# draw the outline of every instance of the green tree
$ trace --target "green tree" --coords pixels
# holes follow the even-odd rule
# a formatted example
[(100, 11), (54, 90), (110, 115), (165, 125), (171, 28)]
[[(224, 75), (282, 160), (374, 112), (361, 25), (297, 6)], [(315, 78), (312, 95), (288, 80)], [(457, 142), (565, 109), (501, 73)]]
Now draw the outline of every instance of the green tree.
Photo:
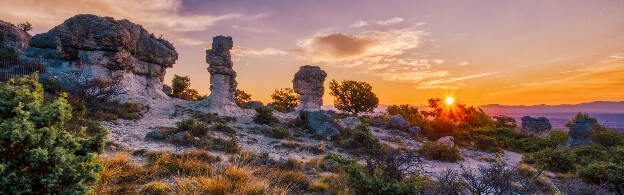
[(515, 129), (517, 126), (517, 124), (514, 118), (507, 116), (503, 115), (499, 115), (497, 116), (493, 116), (494, 120), (495, 118), (496, 120), (495, 124), (497, 128), (504, 128)]
[(283, 88), (279, 89), (276, 89), (272, 95), (271, 96), (271, 97), (273, 101), (267, 105), (269, 106), (276, 110), (280, 112), (290, 112), (294, 110), (298, 105), (298, 101), (299, 97), (298, 95), (293, 89), (289, 88)]
[(176, 74), (172, 80), (172, 92), (169, 96), (186, 100), (193, 101), (204, 99), (207, 97), (205, 96), (201, 96), (195, 89), (191, 89), (190, 86), (191, 85), (190, 78), (187, 76), (180, 76)]
[(335, 97), (334, 101), (334, 105), (337, 109), (342, 111), (349, 112), (355, 115), (362, 112), (371, 112), (378, 106), (379, 100), (377, 96), (372, 92), (372, 86), (365, 82), (352, 81), (350, 80), (339, 83), (336, 80), (332, 80), (329, 85), (330, 91), (330, 95)]
[(235, 95), (236, 103), (238, 106), (242, 106), (242, 104), (248, 101), (251, 101), (251, 95), (242, 90), (236, 89)]
[(22, 31), (27, 32), (32, 30), (32, 24), (28, 22), (23, 22), (25, 23), (21, 23), (16, 26), (22, 30)]
[(71, 119), (71, 107), (63, 95), (51, 101), (44, 101), (42, 87), (37, 81), (37, 75), (26, 77), (0, 84), (0, 191), (9, 194), (88, 194), (91, 189), (90, 185), (95, 183), (99, 177), (98, 173), (102, 170), (101, 165), (95, 162), (96, 155), (103, 151), (107, 131), (100, 126), (99, 133), (91, 137), (87, 136), (83, 127), (81, 132), (73, 133), (64, 128), (65, 123)]

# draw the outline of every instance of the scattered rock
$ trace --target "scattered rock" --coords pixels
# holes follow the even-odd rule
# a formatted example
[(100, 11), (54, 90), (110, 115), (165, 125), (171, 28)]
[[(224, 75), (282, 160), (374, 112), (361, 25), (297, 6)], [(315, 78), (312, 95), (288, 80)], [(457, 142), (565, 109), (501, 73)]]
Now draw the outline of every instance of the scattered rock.
[(282, 168), (287, 166), (288, 162), (285, 158), (281, 157), (280, 157), (277, 163), (278, 167)]
[(322, 97), (324, 93), (324, 88), (323, 84), (327, 75), (325, 71), (321, 70), (318, 66), (305, 65), (300, 67), (299, 71), (295, 75), (293, 81), (293, 88), (295, 92), (299, 94), (299, 105), (298, 110), (317, 111), (321, 109), (322, 104)]
[(377, 127), (381, 127), (386, 125), (386, 123), (381, 120), (376, 120), (378, 119), (374, 120), (373, 121), (371, 124), (373, 126)]
[(247, 101), (242, 104), (243, 107), (248, 108), (255, 108), (264, 106), (264, 104), (262, 102), (258, 101)]
[(449, 145), (453, 147), (455, 146), (454, 141), (454, 137), (450, 136), (444, 136), (446, 137), (442, 137), (436, 141), (439, 143), (441, 143)]
[(542, 135), (549, 134), (552, 127), (548, 119), (544, 117), (534, 118), (533, 118), (529, 116), (524, 116), (521, 118), (522, 122), (522, 132), (526, 134), (533, 134)]
[(120, 78), (121, 92), (118, 98), (122, 100), (143, 100), (158, 97), (168, 98), (162, 91), (162, 82), (164, 78), (166, 68), (171, 68), (179, 56), (172, 44), (162, 38), (158, 38), (146, 31), (141, 25), (135, 24), (127, 20), (115, 20), (110, 17), (103, 17), (87, 14), (81, 14), (72, 17), (45, 33), (35, 35), (31, 40), (26, 51), (26, 59), (45, 59), (46, 73), (41, 75), (42, 78), (52, 77), (69, 89), (74, 89), (88, 82), (96, 79), (109, 81), (113, 78)]
[(398, 114), (389, 118), (388, 123), (389, 127), (394, 129), (407, 130), (410, 126), (410, 124), (402, 115)]
[(303, 173), (307, 175), (316, 175), (317, 172), (315, 168), (307, 167), (303, 169)]
[(413, 126), (409, 128), (408, 131), (409, 132), (412, 134), (416, 135), (420, 135), (421, 133), (421, 128), (417, 126)]
[(568, 140), (568, 144), (573, 147), (579, 146), (585, 144), (591, 143), (590, 136), (590, 132), (594, 126), (597, 122), (596, 119), (592, 118), (587, 119), (583, 118), (576, 118), (575, 123), (570, 126), (569, 136)]
[(163, 132), (156, 130), (157, 131), (152, 131), (147, 133), (145, 137), (145, 139), (153, 140), (162, 141), (167, 139), (167, 134), (166, 136)]
[(308, 112), (306, 113), (305, 120), (307, 128), (312, 130), (318, 135), (325, 135), (329, 140), (339, 133), (338, 129), (336, 127), (336, 122), (332, 115), (333, 112), (329, 111), (319, 110), (321, 111)]
[(172, 94), (172, 89), (171, 87), (167, 85), (163, 85), (163, 88), (162, 89), (165, 94), (168, 95)]
[(174, 142), (176, 144), (182, 145), (186, 145), (191, 141), (192, 137), (187, 131), (180, 131), (182, 132), (175, 133), (172, 137), (172, 142)]
[(233, 68), (230, 51), (234, 45), (231, 37), (221, 36), (217, 36), (213, 38), (212, 49), (206, 50), (206, 62), (210, 65), (207, 69), (210, 74), (210, 94), (206, 99), (202, 101), (202, 105), (208, 107), (210, 113), (217, 113), (221, 115), (228, 115), (240, 113), (240, 108), (235, 103), (235, 93), (237, 86), (236, 77), (236, 73)]
[(31, 35), (26, 32), (22, 31), (21, 29), (14, 25), (10, 23), (0, 20), (0, 33), (5, 35), (1, 38), (5, 38), (4, 42), (0, 42), (0, 48), (6, 48), (11, 49), (17, 53), (18, 55), (22, 55), (26, 49), (31, 38)]
[(339, 121), (339, 123), (342, 128), (347, 129), (354, 129), (362, 123), (359, 118), (355, 117), (348, 117), (343, 119)]

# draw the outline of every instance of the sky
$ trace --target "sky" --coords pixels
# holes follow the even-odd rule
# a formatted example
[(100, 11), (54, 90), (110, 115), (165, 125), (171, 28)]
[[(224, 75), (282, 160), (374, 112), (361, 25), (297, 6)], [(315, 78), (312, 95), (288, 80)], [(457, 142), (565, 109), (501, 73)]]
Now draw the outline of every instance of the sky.
[[(160, 34), (174, 44), (179, 55), (178, 61), (167, 72), (165, 79), (168, 84), (175, 74), (189, 76), (193, 87), (203, 94), (209, 94), (209, 74), (206, 69), (205, 50), (210, 48), (212, 37), (219, 35), (232, 36), (235, 46), (232, 53), (239, 88), (251, 94), (254, 100), (269, 102), (271, 93), (278, 88), (292, 87), (292, 78), (300, 66), (309, 64), (319, 66), (327, 72), (326, 87), (331, 79), (364, 81), (372, 85), (382, 104), (425, 104), (429, 98), (452, 96), (460, 102), (473, 105), (494, 104), (519, 105), (554, 104), (570, 104), (593, 101), (624, 101), (624, 0), (528, 0), (522, 1), (492, 0), (430, 1), (408, 0), (311, 1), (273, 0), (232, 0), (228, 1), (176, 0), (48, 0), (44, 1), (26, 0), (14, 1), (0, 0), (0, 19), (14, 23), (29, 21), (35, 26), (31, 34), (44, 33), (73, 15), (85, 13), (124, 19), (143, 25), (148, 31)], [(333, 98), (325, 89), (324, 104), (333, 104)]]

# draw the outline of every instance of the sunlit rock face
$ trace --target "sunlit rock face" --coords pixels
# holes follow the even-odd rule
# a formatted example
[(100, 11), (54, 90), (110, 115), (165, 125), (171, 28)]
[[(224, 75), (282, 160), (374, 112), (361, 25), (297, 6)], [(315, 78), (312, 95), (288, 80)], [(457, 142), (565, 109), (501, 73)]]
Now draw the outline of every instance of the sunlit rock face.
[(22, 31), (21, 29), (14, 25), (10, 23), (0, 20), (0, 33), (4, 35), (3, 37), (4, 41), (0, 42), (0, 48), (6, 48), (11, 49), (19, 55), (23, 54), (26, 49), (31, 38), (31, 35), (26, 32)]
[(318, 66), (305, 65), (300, 67), (299, 71), (295, 75), (293, 81), (293, 88), (295, 92), (299, 94), (299, 101), (300, 99), (298, 110), (315, 111), (319, 111), (323, 103), (322, 101), (322, 97), (324, 93), (324, 88), (323, 84), (327, 75), (325, 71), (321, 70)]
[(548, 119), (543, 117), (535, 118), (533, 118), (529, 116), (524, 116), (521, 118), (522, 122), (522, 132), (526, 134), (535, 134), (542, 135), (549, 134), (552, 127)]
[(237, 87), (237, 83), (235, 79), (237, 73), (232, 69), (233, 65), (231, 58), (230, 50), (233, 46), (233, 42), (231, 37), (221, 36), (217, 36), (213, 38), (212, 49), (206, 51), (206, 62), (210, 65), (207, 69), (211, 76), (210, 81), (210, 88), (211, 92), (207, 99), (201, 103), (208, 108), (209, 112), (228, 115), (239, 111), (240, 109), (235, 103), (235, 92)]
[(141, 25), (135, 24), (127, 20), (115, 20), (110, 17), (102, 17), (86, 14), (81, 14), (68, 19), (63, 23), (44, 33), (36, 35), (32, 38), (26, 51), (26, 56), (30, 58), (44, 58), (47, 71), (42, 77), (51, 77), (55, 79), (69, 87), (75, 87), (95, 78), (108, 79), (117, 76), (122, 77), (121, 83), (123, 93), (119, 99), (139, 99), (159, 97), (167, 98), (162, 89), (162, 82), (167, 68), (171, 68), (179, 56), (172, 44), (162, 38), (158, 38), (146, 31)]

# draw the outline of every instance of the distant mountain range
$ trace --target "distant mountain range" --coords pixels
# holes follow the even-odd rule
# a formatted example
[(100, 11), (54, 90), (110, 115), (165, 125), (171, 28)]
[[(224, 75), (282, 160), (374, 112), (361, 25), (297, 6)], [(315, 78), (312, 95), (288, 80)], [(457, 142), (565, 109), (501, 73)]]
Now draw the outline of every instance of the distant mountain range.
[(521, 105), (517, 106), (512, 106), (495, 104), (491, 104), (480, 106), (485, 112), (490, 114), (495, 113), (567, 113), (574, 112), (597, 113), (624, 113), (624, 101), (594, 101), (596, 102), (591, 102), (576, 104), (548, 105), (541, 105), (525, 106)]

